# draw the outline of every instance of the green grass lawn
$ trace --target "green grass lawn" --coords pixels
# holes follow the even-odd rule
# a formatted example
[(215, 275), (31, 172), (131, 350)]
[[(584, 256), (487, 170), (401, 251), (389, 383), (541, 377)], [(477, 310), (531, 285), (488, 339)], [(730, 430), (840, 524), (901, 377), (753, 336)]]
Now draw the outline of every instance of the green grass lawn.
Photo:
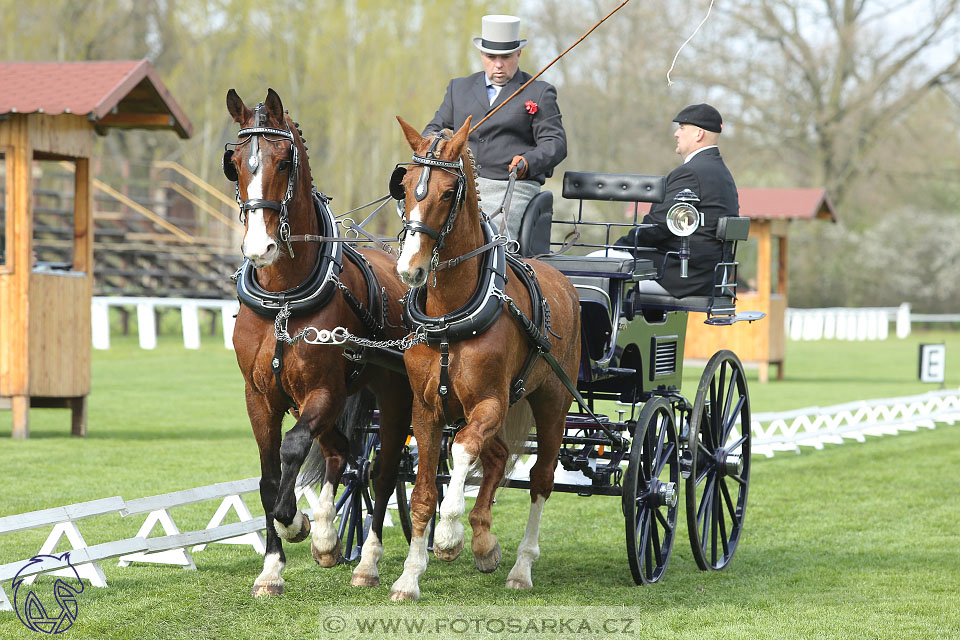
[[(422, 601), (403, 610), (432, 615), (478, 604), (498, 613), (545, 611), (561, 606), (633, 619), (632, 637), (695, 638), (952, 638), (960, 636), (960, 559), (956, 521), (960, 513), (959, 430), (946, 425), (930, 430), (754, 461), (745, 535), (729, 570), (707, 574), (697, 570), (686, 540), (683, 512), (672, 562), (662, 583), (646, 587), (633, 586), (626, 557), (623, 520), (617, 498), (556, 495), (546, 504), (540, 559), (534, 566), (534, 590), (522, 594), (502, 589), (526, 521), (528, 499), (522, 491), (502, 490), (494, 510), (494, 528), (505, 551), (501, 568), (490, 576), (477, 573), (468, 552), (451, 565), (433, 559), (421, 583)], [(67, 411), (33, 410), (30, 441), (11, 441), (9, 412), (0, 412), (0, 458), (3, 462), (4, 491), (0, 495), (0, 516), (114, 495), (130, 499), (260, 474), (257, 453), (243, 407), (241, 379), (233, 356), (215, 337), (205, 337), (201, 351), (184, 351), (177, 335), (167, 335), (155, 352), (139, 351), (133, 338), (114, 337), (112, 349), (94, 354), (88, 437), (70, 438)], [(389, 586), (402, 570), (406, 549), (399, 526), (386, 530), (381, 588), (358, 590), (349, 586), (350, 566), (322, 570), (312, 562), (307, 544), (287, 546), (286, 593), (278, 598), (254, 601), (248, 594), (262, 561), (250, 548), (215, 545), (193, 556), (199, 571), (141, 565), (125, 568), (104, 562), (109, 589), (86, 588), (80, 598), (79, 618), (67, 638), (326, 638), (320, 623), (328, 612), (353, 605), (389, 612)], [(872, 343), (789, 343), (785, 381), (751, 385), (753, 411), (771, 411), (921, 393), (930, 389), (916, 381), (917, 343), (946, 342), (948, 387), (960, 386), (960, 334), (937, 332)], [(88, 545), (135, 535), (145, 516), (123, 519), (113, 514), (79, 523)], [(27, 558), (37, 552), (48, 531), (40, 529), (0, 537), (0, 564)], [(217, 505), (212, 502), (173, 510), (182, 531), (204, 527)], [(0, 613), (0, 639), (36, 637), (10, 613)], [(686, 370), (684, 389), (693, 395), (699, 371)], [(255, 494), (247, 500), (255, 514), (260, 511)]]

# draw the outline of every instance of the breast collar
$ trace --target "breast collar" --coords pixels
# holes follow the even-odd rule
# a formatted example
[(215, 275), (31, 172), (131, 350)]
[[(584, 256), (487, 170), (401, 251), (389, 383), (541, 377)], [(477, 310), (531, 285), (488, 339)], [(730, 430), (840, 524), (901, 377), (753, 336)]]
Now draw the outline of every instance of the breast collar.
[[(245, 259), (240, 268), (237, 280), (237, 295), (241, 302), (260, 316), (275, 318), (284, 305), (288, 305), (292, 316), (307, 314), (325, 306), (330, 300), (337, 288), (336, 281), (342, 270), (343, 254), (343, 242), (322, 242), (320, 247), (317, 261), (309, 277), (296, 287), (280, 292), (267, 291), (260, 286), (255, 277), (255, 268), (249, 259)], [(326, 201), (313, 191), (313, 201), (321, 235), (332, 238), (339, 237), (338, 226)]]
[[(500, 245), (484, 253), (479, 284), (469, 301), (461, 308), (439, 317), (426, 316), (425, 308), (428, 285), (412, 288), (407, 294), (403, 312), (405, 322), (413, 331), (424, 331), (428, 343), (450, 342), (475, 337), (490, 328), (499, 317), (503, 309), (503, 294), (506, 282), (506, 254), (504, 246)], [(496, 236), (490, 222), (482, 221), (481, 226), (487, 243)]]

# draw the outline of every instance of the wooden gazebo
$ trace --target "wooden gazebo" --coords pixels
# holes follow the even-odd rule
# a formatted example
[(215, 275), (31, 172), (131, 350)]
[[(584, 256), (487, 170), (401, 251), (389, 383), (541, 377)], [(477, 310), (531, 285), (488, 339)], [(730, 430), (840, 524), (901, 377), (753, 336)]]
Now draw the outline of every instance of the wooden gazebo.
[[(192, 127), (148, 61), (32, 63), (0, 63), (0, 188), (3, 194), (0, 212), (0, 408), (13, 409), (13, 438), (28, 438), (30, 407), (59, 407), (72, 409), (72, 434), (86, 434), (86, 399), (90, 391), (91, 299), (93, 284), (93, 220), (90, 159), (93, 153), (96, 134), (105, 135), (110, 128), (170, 129), (183, 138), (190, 137)], [(67, 161), (75, 166), (72, 264), (50, 271), (36, 270), (33, 263), (33, 234), (32, 169), (34, 161)]]
[(825, 189), (739, 188), (740, 216), (751, 218), (750, 240), (756, 242), (756, 269), (752, 269), (743, 261), (751, 254), (740, 247), (737, 258), (741, 261), (741, 277), (750, 272), (756, 273), (755, 282), (741, 282), (738, 291), (737, 309), (762, 311), (767, 314), (765, 319), (752, 323), (741, 322), (729, 327), (718, 327), (703, 324), (704, 314), (693, 313), (689, 315), (684, 358), (705, 359), (720, 349), (731, 349), (745, 362), (755, 363), (759, 368), (758, 381), (767, 382), (769, 375), (769, 364), (777, 364), (779, 379), (783, 379), (786, 341), (785, 315), (787, 306), (788, 242), (789, 223), (794, 220), (818, 219), (836, 221), (834, 209)]

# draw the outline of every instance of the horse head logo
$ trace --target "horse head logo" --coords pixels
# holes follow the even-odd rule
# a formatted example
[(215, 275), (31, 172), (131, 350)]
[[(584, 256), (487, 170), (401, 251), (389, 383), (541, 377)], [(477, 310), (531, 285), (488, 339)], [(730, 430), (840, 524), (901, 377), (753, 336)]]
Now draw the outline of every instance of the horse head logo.
[[(58, 634), (70, 629), (77, 617), (79, 609), (77, 596), (85, 589), (76, 569), (69, 561), (70, 551), (60, 555), (39, 555), (30, 559), (18, 573), (12, 583), (14, 594), (14, 607), (18, 617), (25, 626), (33, 631), (48, 634)], [(32, 588), (24, 584), (26, 576), (20, 577), (26, 570), (31, 575), (36, 573), (37, 564), (42, 571), (44, 563), (51, 565), (50, 569), (59, 568), (63, 560), (67, 563), (65, 569), (70, 571), (72, 575), (57, 578), (50, 589), (48, 585)]]

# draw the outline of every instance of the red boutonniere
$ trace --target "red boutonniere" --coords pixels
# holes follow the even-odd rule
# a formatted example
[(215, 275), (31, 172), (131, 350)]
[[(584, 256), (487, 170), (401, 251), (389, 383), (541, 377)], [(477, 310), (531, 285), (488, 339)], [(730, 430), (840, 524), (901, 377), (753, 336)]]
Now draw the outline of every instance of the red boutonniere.
[(527, 112), (532, 115), (536, 113), (538, 109), (538, 106), (536, 102), (530, 101), (529, 100), (525, 102), (525, 107)]

